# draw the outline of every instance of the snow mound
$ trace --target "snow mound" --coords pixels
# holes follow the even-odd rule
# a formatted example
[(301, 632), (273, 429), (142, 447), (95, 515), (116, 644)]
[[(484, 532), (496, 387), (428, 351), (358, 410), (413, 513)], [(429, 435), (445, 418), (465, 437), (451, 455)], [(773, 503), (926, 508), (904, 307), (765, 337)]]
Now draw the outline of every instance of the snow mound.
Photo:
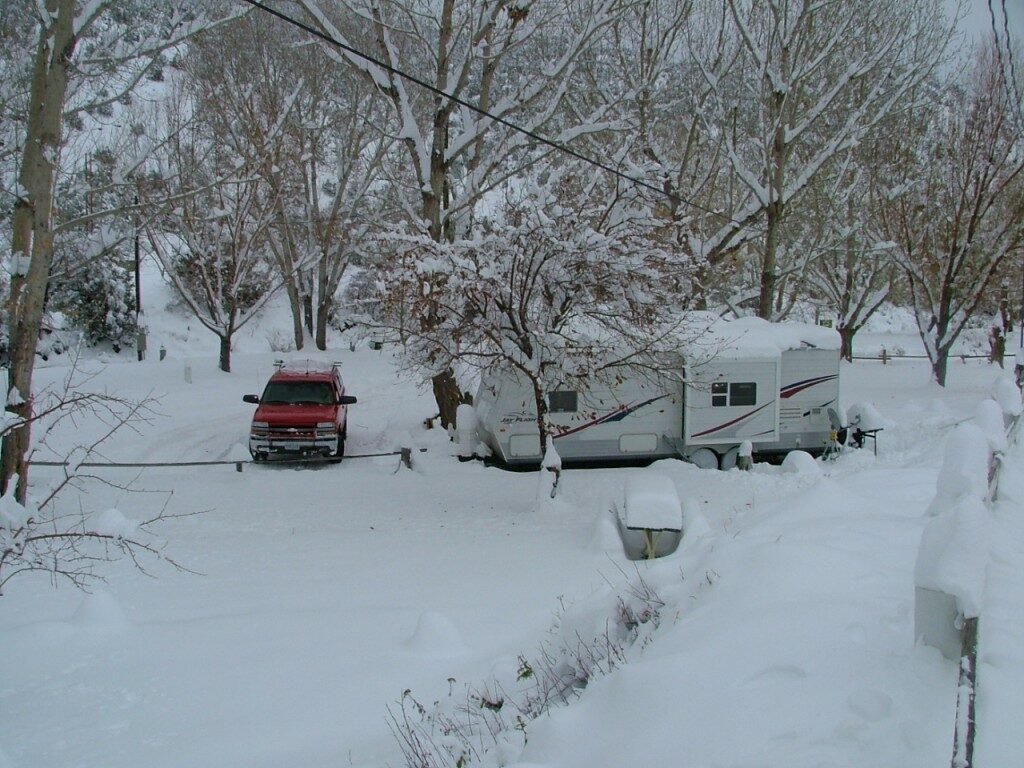
[(991, 450), (1001, 452), (1007, 450), (1007, 441), (1002, 407), (993, 399), (987, 399), (979, 402), (974, 415), (974, 421), (986, 436)]
[(1009, 416), (1019, 416), (1024, 410), (1024, 406), (1020, 391), (1009, 378), (1001, 377), (994, 382), (992, 389), (992, 397), (999, 405), (1003, 413)]
[(613, 509), (613, 515), (600, 515), (595, 525), (591, 538), (591, 550), (598, 553), (617, 552), (621, 550), (621, 541), (614, 516), (618, 514), (617, 510)]
[[(946, 442), (944, 459), (936, 484), (936, 494), (927, 512), (932, 518), (924, 529), (915, 564), (915, 583), (917, 587), (945, 593), (955, 597), (958, 610), (966, 617), (979, 616), (983, 598), (986, 572), (990, 554), (992, 520), (987, 505), (990, 438), (976, 422), (964, 422), (953, 429)], [(997, 433), (1001, 434), (1002, 416), (993, 400), (990, 408), (979, 409), (985, 419), (998, 418)]]
[(72, 623), (89, 629), (109, 631), (120, 631), (131, 625), (117, 600), (109, 592), (98, 590), (90, 594), (85, 595), (72, 617)]
[(888, 423), (871, 403), (856, 403), (847, 408), (847, 422), (849, 426), (858, 428), (864, 431), (882, 429), (889, 425)]
[(683, 518), (684, 534), (686, 539), (692, 541), (701, 539), (712, 535), (713, 532), (707, 520), (701, 512), (698, 505), (691, 501), (687, 500), (683, 502)]
[(992, 520), (983, 500), (964, 496), (930, 520), (923, 533), (915, 565), (915, 586), (955, 596), (958, 609), (966, 618), (979, 616), (982, 605), (987, 567), (990, 553)]
[(426, 611), (419, 616), (416, 628), (412, 636), (404, 644), (409, 650), (429, 654), (453, 654), (460, 653), (466, 650), (466, 645), (461, 633), (448, 617), (438, 612), (432, 611)]
[(957, 426), (947, 438), (943, 462), (936, 485), (936, 495), (928, 511), (932, 516), (952, 507), (959, 498), (984, 499), (988, 490), (988, 469), (990, 453), (989, 439), (979, 426), (969, 421)]
[(792, 451), (786, 455), (781, 465), (783, 470), (790, 473), (802, 475), (820, 475), (821, 470), (818, 464), (810, 454), (804, 451)]

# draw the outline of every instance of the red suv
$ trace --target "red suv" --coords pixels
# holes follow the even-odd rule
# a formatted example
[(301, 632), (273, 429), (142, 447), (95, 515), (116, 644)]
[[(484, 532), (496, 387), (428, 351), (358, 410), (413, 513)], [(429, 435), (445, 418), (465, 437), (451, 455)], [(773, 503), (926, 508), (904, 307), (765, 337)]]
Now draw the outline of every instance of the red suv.
[(347, 427), (347, 406), (356, 403), (356, 397), (347, 395), (337, 364), (327, 367), (317, 367), (310, 362), (300, 367), (291, 367), (277, 361), (277, 369), (268, 382), (262, 395), (246, 394), (242, 401), (258, 405), (252, 420), (249, 444), (249, 449), (255, 461), (265, 460), (272, 454), (322, 455), (340, 457), (344, 455)]

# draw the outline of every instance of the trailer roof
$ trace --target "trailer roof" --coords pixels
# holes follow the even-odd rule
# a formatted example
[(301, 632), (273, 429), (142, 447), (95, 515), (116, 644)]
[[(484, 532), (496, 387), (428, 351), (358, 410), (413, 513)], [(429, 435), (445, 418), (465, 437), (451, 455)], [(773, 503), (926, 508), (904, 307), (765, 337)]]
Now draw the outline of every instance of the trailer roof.
[(691, 359), (724, 358), (748, 359), (757, 358), (778, 358), (782, 352), (795, 349), (810, 348), (833, 350), (840, 350), (840, 337), (837, 331), (810, 323), (792, 322), (773, 323), (758, 317), (747, 317), (729, 320), (710, 314), (701, 313), (693, 318), (693, 340), (688, 346), (688, 355)]

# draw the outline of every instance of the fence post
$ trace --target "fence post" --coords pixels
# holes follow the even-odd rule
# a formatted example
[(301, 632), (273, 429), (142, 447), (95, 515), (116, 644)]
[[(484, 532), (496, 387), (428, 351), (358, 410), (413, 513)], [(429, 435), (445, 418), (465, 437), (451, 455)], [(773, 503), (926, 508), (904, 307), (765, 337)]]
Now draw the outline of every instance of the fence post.
[(887, 350), (883, 347), (880, 355), (883, 366), (887, 364), (888, 358)]
[(971, 768), (973, 761), (973, 751), (975, 736), (975, 708), (978, 618), (965, 619), (962, 634), (962, 646), (959, 675), (953, 753), (951, 761), (951, 768)]

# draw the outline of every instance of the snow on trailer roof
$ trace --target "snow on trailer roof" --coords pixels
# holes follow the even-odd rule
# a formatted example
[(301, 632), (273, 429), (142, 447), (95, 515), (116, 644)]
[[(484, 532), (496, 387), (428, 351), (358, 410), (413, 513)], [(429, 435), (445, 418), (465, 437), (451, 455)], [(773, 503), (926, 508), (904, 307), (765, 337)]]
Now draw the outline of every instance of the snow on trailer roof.
[(691, 327), (694, 336), (688, 356), (692, 359), (723, 358), (749, 359), (754, 358), (776, 359), (785, 351), (804, 348), (839, 350), (841, 341), (838, 332), (833, 329), (803, 322), (785, 322), (773, 323), (758, 317), (746, 317), (730, 320), (708, 313), (700, 313), (694, 317)]

